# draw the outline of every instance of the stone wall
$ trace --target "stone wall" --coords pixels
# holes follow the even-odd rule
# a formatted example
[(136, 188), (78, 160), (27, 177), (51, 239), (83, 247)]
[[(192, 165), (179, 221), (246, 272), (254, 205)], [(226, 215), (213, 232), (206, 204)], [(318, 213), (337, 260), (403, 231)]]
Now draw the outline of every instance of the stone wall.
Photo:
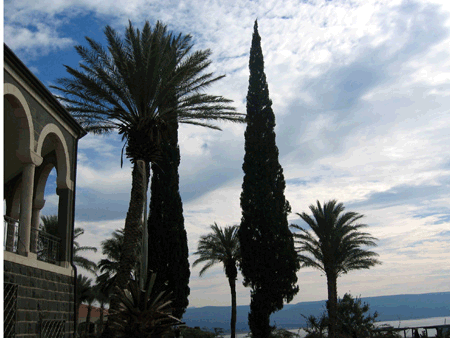
[(64, 338), (72, 338), (74, 329), (74, 277), (63, 275), (48, 271), (19, 264), (4, 260), (4, 283), (18, 284), (17, 292), (15, 334), (15, 338), (40, 338), (41, 331), (50, 331), (54, 332), (64, 319), (65, 322), (64, 329)]

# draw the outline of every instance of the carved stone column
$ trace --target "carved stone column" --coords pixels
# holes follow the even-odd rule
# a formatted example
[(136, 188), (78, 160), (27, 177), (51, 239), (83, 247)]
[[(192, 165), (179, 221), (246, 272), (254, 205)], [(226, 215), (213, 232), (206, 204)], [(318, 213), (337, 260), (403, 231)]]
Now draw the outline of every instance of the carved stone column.
[(19, 234), (18, 253), (27, 257), (30, 250), (30, 232), (31, 228), (32, 208), (33, 191), (34, 185), (35, 163), (26, 163), (23, 170), (22, 174), (21, 195), (20, 213)]
[(35, 199), (33, 204), (31, 222), (31, 252), (33, 253), (37, 253), (37, 247), (39, 230), (40, 220), (40, 212), (44, 206), (45, 204), (45, 200), (43, 199)]

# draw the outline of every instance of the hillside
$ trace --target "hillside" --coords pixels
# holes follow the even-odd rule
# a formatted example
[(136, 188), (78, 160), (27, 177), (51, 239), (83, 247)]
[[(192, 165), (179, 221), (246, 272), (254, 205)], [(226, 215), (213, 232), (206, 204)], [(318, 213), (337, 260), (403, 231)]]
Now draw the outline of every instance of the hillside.
[[(379, 313), (378, 321), (385, 321), (402, 320), (437, 317), (450, 316), (450, 292), (444, 292), (442, 293), (414, 294), (373, 297), (362, 298), (362, 301), (369, 304), (372, 313), (376, 311)], [(297, 328), (305, 325), (305, 321), (301, 314), (307, 316), (312, 314), (316, 316), (325, 311), (325, 301), (318, 301), (314, 302), (302, 302), (295, 304), (288, 304), (280, 311), (271, 316), (271, 322), (279, 327), (292, 328)], [(210, 306), (198, 308), (188, 308), (183, 317), (183, 321), (190, 327), (196, 326), (209, 328), (220, 327), (225, 330), (229, 330), (229, 324), (231, 309), (230, 307), (219, 307)], [(239, 331), (248, 331), (247, 318), (249, 310), (249, 306), (237, 306), (237, 320), (236, 329)]]

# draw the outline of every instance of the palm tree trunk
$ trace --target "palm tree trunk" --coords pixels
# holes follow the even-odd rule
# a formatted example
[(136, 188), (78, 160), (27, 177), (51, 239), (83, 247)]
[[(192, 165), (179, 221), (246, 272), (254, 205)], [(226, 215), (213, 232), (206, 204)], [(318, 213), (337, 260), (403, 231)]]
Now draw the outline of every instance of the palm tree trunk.
[(328, 338), (336, 338), (337, 318), (337, 275), (333, 272), (326, 272), (327, 279), (328, 293), (328, 300), (327, 305), (329, 321), (329, 333)]
[(100, 308), (100, 315), (99, 319), (100, 333), (101, 334), (103, 330), (104, 314), (104, 301), (101, 301)]
[(88, 305), (87, 317), (86, 318), (85, 336), (87, 338), (89, 335), (89, 329), (91, 316), (92, 306), (90, 302)]
[(236, 310), (237, 306), (236, 301), (236, 278), (230, 277), (228, 278), (231, 291), (232, 308), (231, 311), (231, 338), (235, 338), (236, 334), (235, 329), (236, 331), (236, 316), (237, 318)]
[(144, 177), (136, 161), (133, 161), (132, 178), (132, 187), (129, 207), (125, 222), (123, 245), (119, 265), (119, 267), (112, 290), (112, 294), (107, 324), (102, 334), (102, 337), (108, 338), (110, 334), (110, 327), (111, 323), (114, 323), (114, 313), (119, 309), (119, 302), (115, 288), (115, 286), (121, 289), (126, 289), (131, 273), (136, 261), (136, 248), (140, 245), (141, 231), (140, 226), (144, 202), (144, 188), (143, 190)]

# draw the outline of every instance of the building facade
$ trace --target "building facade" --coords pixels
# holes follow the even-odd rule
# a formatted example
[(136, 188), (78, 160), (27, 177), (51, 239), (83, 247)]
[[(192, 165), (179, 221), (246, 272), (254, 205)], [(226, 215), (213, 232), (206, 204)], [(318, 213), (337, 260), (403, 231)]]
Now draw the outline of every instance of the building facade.
[[(72, 263), (76, 168), (78, 139), (87, 134), (40, 81), (27, 68), (5, 44), (4, 46), (4, 222), (4, 337), (73, 337), (75, 316), (75, 292), (76, 270)], [(40, 227), (40, 212), (45, 203), (44, 194), (47, 179), (53, 168), (57, 169), (56, 190), (58, 197), (58, 224), (56, 232), (52, 235), (44, 232)]]

